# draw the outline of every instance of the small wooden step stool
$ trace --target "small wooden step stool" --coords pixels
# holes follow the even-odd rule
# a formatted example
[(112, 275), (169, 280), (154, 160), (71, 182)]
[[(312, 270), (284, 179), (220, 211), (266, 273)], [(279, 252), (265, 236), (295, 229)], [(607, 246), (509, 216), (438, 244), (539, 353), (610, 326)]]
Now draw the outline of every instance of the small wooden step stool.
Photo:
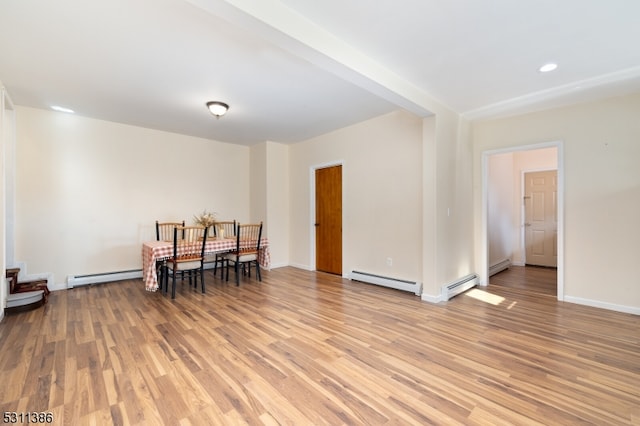
[(38, 280), (18, 283), (19, 268), (10, 268), (6, 270), (6, 277), (9, 282), (9, 293), (7, 297), (7, 306), (4, 313), (8, 314), (25, 311), (37, 308), (43, 305), (47, 302), (47, 297), (50, 292), (47, 286), (47, 280)]

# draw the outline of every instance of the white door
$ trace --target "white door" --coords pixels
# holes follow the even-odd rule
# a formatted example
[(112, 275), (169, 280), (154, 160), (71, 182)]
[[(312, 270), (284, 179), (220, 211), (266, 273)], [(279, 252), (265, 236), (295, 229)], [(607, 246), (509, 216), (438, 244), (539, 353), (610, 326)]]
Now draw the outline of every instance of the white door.
[(525, 212), (525, 263), (531, 265), (557, 267), (557, 170), (525, 173), (525, 194), (524, 198)]

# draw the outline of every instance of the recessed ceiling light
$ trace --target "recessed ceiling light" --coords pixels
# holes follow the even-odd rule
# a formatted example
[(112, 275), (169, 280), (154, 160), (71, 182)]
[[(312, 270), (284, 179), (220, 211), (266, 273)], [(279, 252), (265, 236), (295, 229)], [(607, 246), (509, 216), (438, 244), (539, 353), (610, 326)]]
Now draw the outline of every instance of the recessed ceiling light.
[(545, 64), (539, 68), (539, 71), (543, 73), (549, 72), (554, 70), (557, 69), (558, 65), (555, 63), (549, 63)]
[(74, 113), (74, 111), (68, 108), (63, 107), (55, 105), (54, 105), (50, 107), (52, 109), (59, 112), (72, 113)]

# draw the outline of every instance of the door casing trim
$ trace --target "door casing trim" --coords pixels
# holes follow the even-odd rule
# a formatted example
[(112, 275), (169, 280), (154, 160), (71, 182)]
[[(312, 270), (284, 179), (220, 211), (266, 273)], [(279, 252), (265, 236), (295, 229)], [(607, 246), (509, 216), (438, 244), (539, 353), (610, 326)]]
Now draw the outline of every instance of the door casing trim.
[(482, 195), (482, 199), (481, 242), (479, 256), (479, 265), (478, 270), (480, 278), (480, 285), (486, 286), (489, 280), (488, 249), (488, 160), (491, 155), (533, 150), (553, 147), (557, 148), (558, 196), (557, 204), (558, 222), (558, 236), (557, 245), (558, 255), (557, 278), (557, 300), (564, 301), (565, 296), (564, 287), (564, 172), (564, 152), (563, 154), (564, 143), (562, 140), (552, 141), (518, 146), (514, 146), (491, 150), (481, 151)]

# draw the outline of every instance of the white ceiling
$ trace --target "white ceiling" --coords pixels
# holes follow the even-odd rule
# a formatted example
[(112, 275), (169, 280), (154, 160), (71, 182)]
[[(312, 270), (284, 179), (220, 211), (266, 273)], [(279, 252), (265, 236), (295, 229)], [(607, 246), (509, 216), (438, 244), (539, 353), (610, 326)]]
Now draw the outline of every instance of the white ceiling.
[[(73, 109), (79, 115), (250, 146), (266, 140), (291, 144), (401, 108), (423, 117), (440, 104), (473, 119), (533, 110), (640, 90), (640, 1), (632, 0), (220, 0), (4, 0), (0, 2), (0, 78), (15, 105), (43, 108), (56, 104)], [(217, 120), (206, 111), (205, 102), (212, 100), (224, 101), (232, 106), (226, 116)], [(538, 67), (548, 61), (558, 62), (560, 68), (549, 74), (538, 73)]]

